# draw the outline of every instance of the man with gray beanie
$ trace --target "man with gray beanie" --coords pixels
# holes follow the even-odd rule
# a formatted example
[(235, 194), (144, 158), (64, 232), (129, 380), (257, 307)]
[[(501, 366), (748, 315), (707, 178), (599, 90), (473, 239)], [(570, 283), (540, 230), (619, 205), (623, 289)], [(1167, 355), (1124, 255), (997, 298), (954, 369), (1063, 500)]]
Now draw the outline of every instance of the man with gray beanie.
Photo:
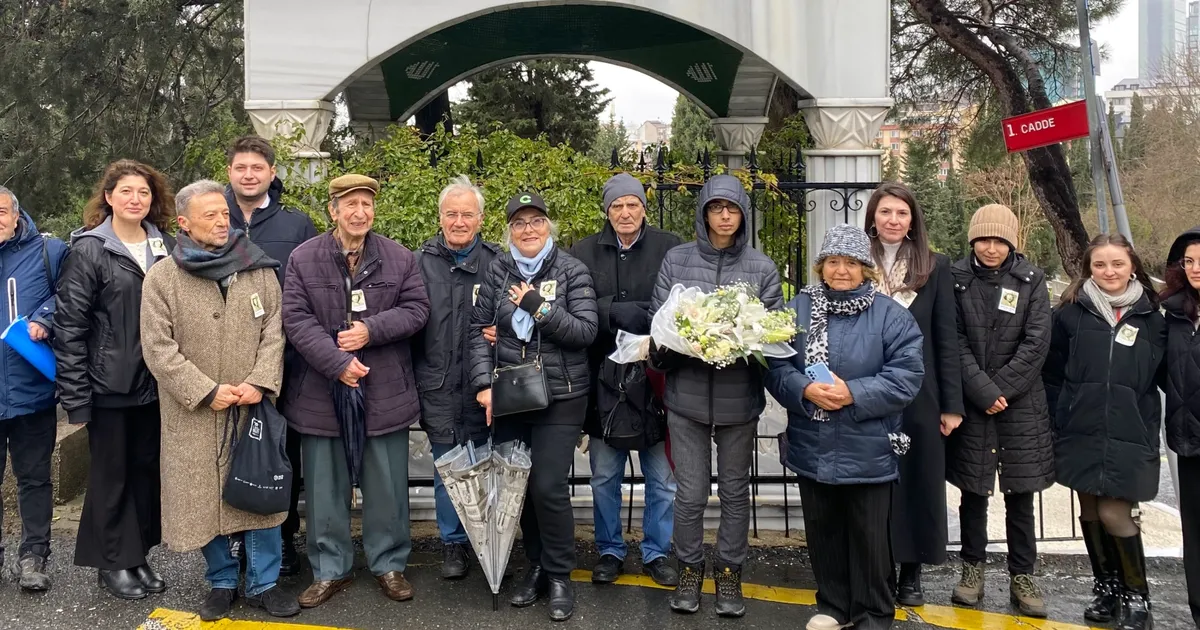
[[(642, 182), (623, 172), (608, 180), (603, 189), (603, 208), (608, 220), (601, 231), (578, 242), (570, 252), (587, 266), (592, 275), (599, 306), (599, 332), (589, 351), (592, 385), (584, 428), (591, 438), (589, 450), (596, 544), (600, 558), (592, 572), (593, 583), (613, 583), (623, 571), (627, 548), (621, 531), (622, 483), (630, 451), (636, 451), (647, 489), (641, 548), (643, 571), (661, 585), (676, 586), (679, 577), (667, 560), (671, 545), (675, 483), (665, 449), (665, 419), (647, 377), (646, 364), (620, 365), (605, 359), (614, 349), (617, 330), (648, 335), (650, 327), (650, 301), (654, 286), (654, 274), (669, 250), (681, 243), (680, 237), (649, 225), (646, 219), (647, 202)], [(626, 391), (624, 400), (612, 393)]]

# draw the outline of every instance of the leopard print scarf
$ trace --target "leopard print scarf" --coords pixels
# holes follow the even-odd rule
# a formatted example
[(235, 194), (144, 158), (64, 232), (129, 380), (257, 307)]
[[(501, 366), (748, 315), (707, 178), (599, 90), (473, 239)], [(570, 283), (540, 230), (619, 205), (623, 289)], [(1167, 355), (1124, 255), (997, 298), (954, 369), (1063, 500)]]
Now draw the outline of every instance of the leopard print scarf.
[[(847, 300), (829, 300), (824, 283), (803, 288), (802, 292), (811, 298), (811, 314), (805, 351), (805, 363), (810, 366), (820, 363), (829, 363), (828, 341), (828, 319), (830, 314), (844, 316), (855, 316), (864, 312), (873, 303), (877, 290), (873, 282), (867, 281), (868, 290), (860, 296)], [(823, 422), (829, 420), (829, 413), (819, 407), (813, 417), (814, 420)]]

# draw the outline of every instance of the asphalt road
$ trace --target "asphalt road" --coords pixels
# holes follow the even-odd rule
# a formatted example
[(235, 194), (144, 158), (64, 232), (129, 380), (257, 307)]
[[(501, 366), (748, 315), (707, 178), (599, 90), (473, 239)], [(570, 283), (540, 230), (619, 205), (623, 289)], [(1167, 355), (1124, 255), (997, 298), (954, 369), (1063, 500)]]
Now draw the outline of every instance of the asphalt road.
[[(702, 613), (691, 617), (672, 614), (667, 607), (667, 591), (635, 586), (594, 586), (588, 583), (576, 583), (578, 606), (574, 620), (564, 625), (550, 623), (543, 603), (527, 609), (512, 609), (502, 598), (500, 610), (492, 612), (492, 597), (477, 566), (465, 581), (450, 583), (438, 578), (440, 558), (435, 540), (419, 542), (408, 575), (416, 590), (416, 600), (402, 604), (387, 601), (360, 563), (355, 584), (319, 609), (307, 610), (288, 622), (355, 629), (426, 628), (493, 628), (501, 630), (538, 627), (605, 629), (617, 627), (680, 629), (713, 626), (797, 630), (815, 613), (813, 607), (777, 601), (747, 601), (748, 614), (743, 620), (720, 620), (712, 614), (712, 597), (705, 597)], [(0, 583), (0, 629), (90, 630), (138, 628), (156, 608), (195, 611), (207, 592), (203, 561), (198, 553), (175, 554), (156, 549), (151, 560), (172, 586), (165, 594), (134, 602), (119, 601), (98, 590), (94, 571), (71, 566), (72, 540), (56, 540), (50, 570), (56, 586), (50, 593), (35, 595), (23, 593), (11, 582)], [(1057, 557), (1044, 560), (1040, 570), (1053, 621), (1083, 625), (1081, 610), (1089, 596), (1084, 557)], [(815, 587), (803, 548), (755, 549), (748, 565), (746, 582), (790, 589), (810, 589)], [(1011, 614), (1002, 556), (991, 560), (984, 610), (1002, 614), (981, 617), (968, 612), (938, 627), (914, 621), (896, 622), (897, 629), (936, 627), (973, 628), (1014, 628), (1034, 625)], [(1177, 560), (1151, 560), (1157, 629), (1193, 628), (1187, 609), (1181, 563)], [(939, 605), (943, 619), (949, 609), (949, 594), (958, 577), (955, 561), (926, 572), (925, 585), (930, 603)], [(234, 619), (268, 621), (272, 619), (239, 603), (234, 610)], [(580, 543), (580, 568), (589, 568), (595, 558), (588, 544)], [(308, 576), (284, 581), (282, 586), (297, 593), (308, 584)], [(511, 562), (517, 574), (524, 570), (524, 556), (518, 547)], [(930, 610), (917, 609), (912, 617), (937, 616)], [(501, 593), (503, 598), (511, 588), (506, 580)], [(630, 558), (629, 569), (637, 570), (636, 558)]]

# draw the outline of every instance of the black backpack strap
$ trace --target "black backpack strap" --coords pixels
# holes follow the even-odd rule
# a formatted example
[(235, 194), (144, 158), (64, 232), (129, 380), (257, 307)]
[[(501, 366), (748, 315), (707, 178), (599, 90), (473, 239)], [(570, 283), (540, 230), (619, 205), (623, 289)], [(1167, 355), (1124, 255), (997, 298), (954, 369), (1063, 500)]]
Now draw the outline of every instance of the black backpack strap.
[(44, 268), (48, 285), (53, 289), (55, 285), (54, 279), (48, 254), (48, 240), (45, 235), (42, 235), (42, 256)]

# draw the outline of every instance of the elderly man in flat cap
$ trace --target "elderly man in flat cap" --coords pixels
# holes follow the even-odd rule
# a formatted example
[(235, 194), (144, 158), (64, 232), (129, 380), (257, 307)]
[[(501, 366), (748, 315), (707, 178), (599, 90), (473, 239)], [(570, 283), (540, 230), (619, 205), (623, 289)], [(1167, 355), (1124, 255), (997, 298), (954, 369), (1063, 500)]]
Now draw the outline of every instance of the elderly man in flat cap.
[[(410, 340), (427, 322), (430, 306), (415, 254), (390, 239), (372, 232), (379, 183), (368, 177), (348, 173), (329, 182), (329, 209), (335, 228), (296, 247), (288, 261), (283, 292), (283, 327), (299, 355), (296, 369), (290, 373), (281, 409), (292, 427), (302, 435), (302, 464), (306, 486), (307, 552), (315, 582), (298, 598), (302, 608), (318, 607), (351, 583), (354, 554), (350, 526), (352, 474), (356, 472), (363, 495), (363, 543), (368, 566), (388, 598), (399, 602), (413, 598), (413, 588), (403, 576), (411, 549), (408, 492), (409, 427), (419, 421), (420, 409), (410, 356)], [(332, 386), (362, 388), (365, 401), (365, 443), (347, 458)]]

